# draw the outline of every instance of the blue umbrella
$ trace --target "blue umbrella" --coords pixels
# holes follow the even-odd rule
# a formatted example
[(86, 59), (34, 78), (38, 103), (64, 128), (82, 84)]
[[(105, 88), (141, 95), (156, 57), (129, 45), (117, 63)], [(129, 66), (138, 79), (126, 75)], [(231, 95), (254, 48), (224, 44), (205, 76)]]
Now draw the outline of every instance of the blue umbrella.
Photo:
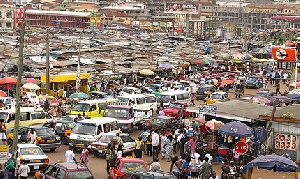
[(298, 165), (291, 160), (285, 157), (276, 155), (264, 155), (266, 156), (261, 156), (255, 159), (248, 163), (248, 167), (257, 167), (263, 169), (273, 170), (276, 171), (293, 172), (297, 169), (299, 168)]
[(292, 99), (300, 99), (300, 94), (287, 94), (286, 97)]
[(233, 121), (233, 122), (228, 123), (223, 126), (219, 129), (219, 133), (223, 135), (229, 135), (235, 137), (251, 137), (253, 133), (253, 129), (245, 124), (241, 122), (237, 121)]
[(77, 99), (89, 98), (89, 95), (81, 92), (77, 93), (75, 93), (69, 96), (69, 98), (79, 98)]

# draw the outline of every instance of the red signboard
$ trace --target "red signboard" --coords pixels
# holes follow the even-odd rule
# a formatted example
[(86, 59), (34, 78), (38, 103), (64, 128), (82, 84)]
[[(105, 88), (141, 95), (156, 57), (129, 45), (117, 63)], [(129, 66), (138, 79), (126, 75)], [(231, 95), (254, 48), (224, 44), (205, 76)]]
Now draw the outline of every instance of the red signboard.
[(24, 12), (23, 8), (16, 8), (15, 11), (15, 21), (14, 21), (15, 23), (14, 28), (15, 26), (15, 30), (17, 30), (21, 28), (21, 24), (23, 20)]
[(244, 142), (239, 142), (235, 144), (235, 151), (241, 154), (243, 154), (247, 152), (248, 148), (247, 144)]
[(275, 47), (276, 48), (272, 48), (272, 53), (273, 59), (281, 61), (295, 61), (296, 59), (296, 49), (289, 48), (285, 48)]

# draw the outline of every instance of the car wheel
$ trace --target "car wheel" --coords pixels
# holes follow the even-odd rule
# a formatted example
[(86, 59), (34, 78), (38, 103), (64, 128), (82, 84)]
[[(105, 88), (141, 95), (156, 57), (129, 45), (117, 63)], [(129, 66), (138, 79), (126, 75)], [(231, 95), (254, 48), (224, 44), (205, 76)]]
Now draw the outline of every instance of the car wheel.
[(56, 148), (51, 148), (50, 150), (51, 152), (55, 152)]
[(69, 143), (69, 141), (67, 137), (62, 137), (61, 141), (63, 145), (68, 145)]
[(12, 139), (8, 139), (7, 142), (8, 145), (11, 146), (13, 145), (13, 140)]

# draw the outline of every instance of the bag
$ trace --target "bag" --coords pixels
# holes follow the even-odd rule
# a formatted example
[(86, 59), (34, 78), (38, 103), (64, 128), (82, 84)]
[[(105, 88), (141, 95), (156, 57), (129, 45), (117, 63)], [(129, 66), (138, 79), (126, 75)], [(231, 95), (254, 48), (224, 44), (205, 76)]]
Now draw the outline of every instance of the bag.
[(7, 169), (15, 169), (15, 165), (14, 161), (10, 159), (7, 163), (6, 166)]

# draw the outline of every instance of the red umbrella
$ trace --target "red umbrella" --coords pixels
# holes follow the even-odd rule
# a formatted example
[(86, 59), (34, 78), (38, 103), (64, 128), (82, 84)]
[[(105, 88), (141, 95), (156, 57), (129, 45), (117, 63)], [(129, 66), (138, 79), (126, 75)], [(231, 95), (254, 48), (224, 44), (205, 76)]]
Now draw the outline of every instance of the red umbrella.
[(36, 84), (37, 82), (37, 80), (33, 78), (23, 78), (22, 81), (23, 84), (29, 83), (33, 83)]
[(0, 90), (0, 97), (7, 97), (7, 95), (4, 91)]
[(7, 77), (2, 78), (0, 80), (0, 84), (16, 84), (17, 83), (17, 79), (15, 78)]

